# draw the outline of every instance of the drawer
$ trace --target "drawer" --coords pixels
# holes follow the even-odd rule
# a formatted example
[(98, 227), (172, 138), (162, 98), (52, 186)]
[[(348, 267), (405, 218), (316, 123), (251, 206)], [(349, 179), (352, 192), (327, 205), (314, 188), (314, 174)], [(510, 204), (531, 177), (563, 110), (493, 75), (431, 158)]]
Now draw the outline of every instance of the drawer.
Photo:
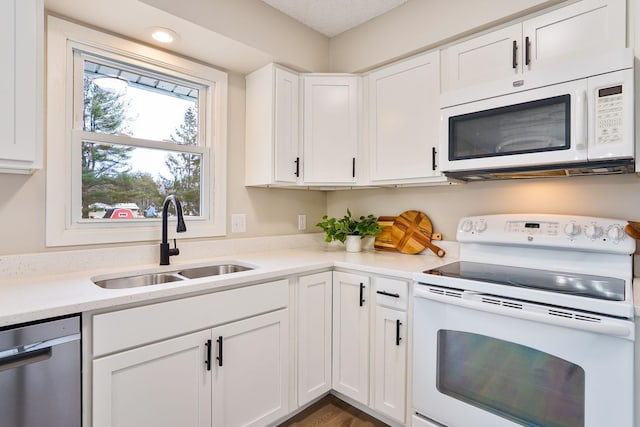
[(409, 285), (407, 281), (382, 277), (377, 277), (375, 280), (376, 304), (394, 309), (407, 310), (408, 304), (408, 287)]

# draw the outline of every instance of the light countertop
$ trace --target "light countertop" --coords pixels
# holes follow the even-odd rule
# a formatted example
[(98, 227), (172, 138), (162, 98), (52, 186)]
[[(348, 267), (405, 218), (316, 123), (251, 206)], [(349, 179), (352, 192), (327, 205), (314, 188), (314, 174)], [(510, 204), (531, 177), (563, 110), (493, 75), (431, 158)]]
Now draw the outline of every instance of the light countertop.
[[(115, 309), (131, 304), (139, 304), (239, 287), (248, 284), (259, 283), (279, 278), (335, 268), (360, 271), (373, 274), (393, 276), (410, 280), (413, 273), (436, 267), (456, 260), (456, 247), (454, 242), (445, 258), (439, 258), (427, 252), (419, 255), (408, 255), (397, 253), (374, 251), (367, 251), (359, 253), (346, 253), (342, 247), (315, 245), (291, 249), (279, 249), (205, 258), (182, 260), (178, 257), (172, 258), (172, 265), (161, 267), (152, 263), (131, 267), (86, 269), (78, 272), (17, 277), (0, 280), (0, 327), (58, 316), (103, 309)], [(137, 274), (154, 271), (171, 271), (191, 266), (229, 261), (254, 265), (256, 269), (232, 274), (126, 289), (102, 289), (91, 281), (92, 277), (106, 278)]]

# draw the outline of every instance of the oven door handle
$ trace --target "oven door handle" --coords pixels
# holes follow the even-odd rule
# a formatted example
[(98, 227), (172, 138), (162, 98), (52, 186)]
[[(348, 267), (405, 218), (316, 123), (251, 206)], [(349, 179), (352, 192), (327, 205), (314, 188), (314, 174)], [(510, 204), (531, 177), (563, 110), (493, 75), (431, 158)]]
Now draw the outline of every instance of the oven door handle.
[(508, 308), (498, 305), (470, 300), (469, 297), (476, 295), (484, 295), (480, 293), (469, 291), (462, 292), (461, 297), (444, 296), (436, 293), (432, 293), (422, 287), (416, 286), (413, 291), (415, 297), (428, 299), (451, 305), (455, 305), (466, 308), (515, 318), (591, 332), (607, 335), (610, 335), (633, 340), (635, 331), (631, 327), (624, 325), (611, 322), (605, 323), (599, 323), (572, 319), (541, 313), (526, 311), (514, 308)]

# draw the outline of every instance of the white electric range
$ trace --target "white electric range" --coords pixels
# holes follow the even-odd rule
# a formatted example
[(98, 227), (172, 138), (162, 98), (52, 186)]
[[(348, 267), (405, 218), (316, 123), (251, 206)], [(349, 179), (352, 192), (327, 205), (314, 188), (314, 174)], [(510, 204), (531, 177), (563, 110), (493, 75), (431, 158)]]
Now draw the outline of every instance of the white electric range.
[(414, 310), (413, 425), (444, 425), (450, 427), (493, 427), (534, 426), (569, 427), (633, 426), (633, 360), (635, 332), (633, 319), (632, 270), (635, 241), (624, 233), (625, 221), (588, 217), (535, 214), (513, 214), (463, 218), (459, 223), (456, 237), (460, 243), (460, 261), (415, 275)]

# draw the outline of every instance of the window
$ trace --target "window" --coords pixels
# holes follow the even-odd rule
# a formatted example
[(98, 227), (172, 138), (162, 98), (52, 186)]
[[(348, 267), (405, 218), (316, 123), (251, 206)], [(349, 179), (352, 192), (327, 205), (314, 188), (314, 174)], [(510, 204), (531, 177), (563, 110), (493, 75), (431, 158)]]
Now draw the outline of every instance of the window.
[(49, 17), (48, 29), (47, 164), (47, 246), (159, 240), (160, 217), (164, 198), (173, 193), (180, 199), (187, 224), (186, 238), (223, 235), (225, 231), (226, 123), (227, 76), (224, 72), (133, 42)]

